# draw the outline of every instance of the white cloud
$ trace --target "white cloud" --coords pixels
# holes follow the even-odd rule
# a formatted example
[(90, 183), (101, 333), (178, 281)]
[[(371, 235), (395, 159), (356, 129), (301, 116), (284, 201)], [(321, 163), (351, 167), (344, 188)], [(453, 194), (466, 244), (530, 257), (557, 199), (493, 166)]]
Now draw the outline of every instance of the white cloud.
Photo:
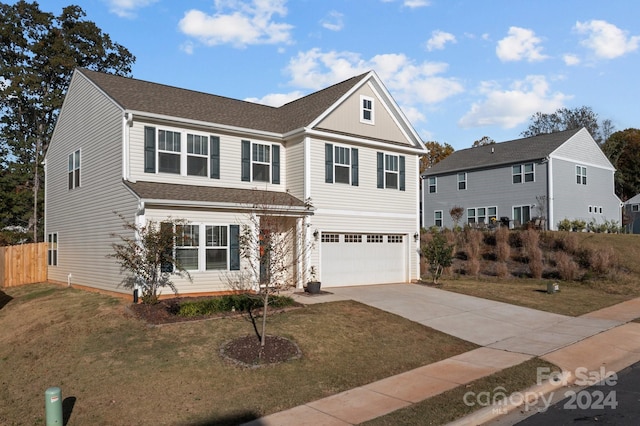
[(440, 50), (444, 49), (446, 43), (450, 42), (451, 43), (455, 43), (457, 42), (456, 38), (453, 34), (449, 33), (439, 30), (434, 30), (431, 37), (427, 42), (427, 50), (430, 51), (436, 50)]
[(562, 107), (564, 102), (571, 97), (558, 92), (550, 93), (549, 84), (544, 76), (532, 75), (522, 80), (514, 82), (509, 89), (505, 90), (494, 82), (482, 82), (480, 88), (480, 93), (484, 96), (484, 100), (473, 103), (470, 110), (459, 120), (458, 124), (465, 128), (497, 125), (507, 129), (513, 128), (525, 122), (536, 112), (552, 112)]
[(128, 18), (134, 18), (136, 10), (150, 5), (156, 2), (158, 0), (105, 0), (109, 7), (109, 11), (121, 17)]
[(563, 54), (563, 59), (566, 65), (571, 66), (577, 65), (580, 64), (581, 60), (580, 60), (579, 56), (572, 54), (565, 54), (564, 56)]
[(187, 11), (179, 23), (179, 29), (185, 34), (193, 37), (208, 45), (231, 44), (237, 47), (243, 47), (254, 44), (267, 44), (290, 43), (292, 26), (286, 23), (273, 21), (275, 15), (283, 17), (288, 13), (285, 4), (285, 0), (254, 0), (250, 2), (242, 2), (231, 0), (224, 1), (216, 0), (217, 13), (209, 15), (199, 10), (194, 9)]
[(321, 25), (325, 28), (332, 31), (339, 31), (343, 29), (344, 25), (344, 20), (343, 22), (344, 15), (336, 11), (330, 11), (327, 17), (321, 21)]
[(510, 27), (508, 36), (499, 41), (496, 48), (496, 53), (499, 59), (504, 62), (509, 61), (515, 61), (526, 60), (529, 62), (539, 61), (548, 58), (541, 53), (542, 49), (540, 45), (541, 39), (535, 36), (535, 33), (531, 30), (518, 27)]
[(628, 36), (628, 32), (622, 30), (614, 25), (602, 20), (593, 20), (585, 22), (577, 22), (574, 28), (579, 34), (588, 36), (580, 42), (582, 45), (592, 50), (598, 58), (611, 59), (625, 55), (627, 53), (637, 50), (640, 43), (640, 36)]
[[(414, 8), (430, 6), (431, 2), (430, 0), (402, 0), (403, 6), (410, 8)], [(384, 3), (389, 3), (394, 1), (396, 0), (380, 0)]]
[(304, 93), (300, 91), (295, 91), (284, 94), (269, 94), (261, 98), (246, 98), (245, 101), (276, 107), (278, 107), (304, 96)]

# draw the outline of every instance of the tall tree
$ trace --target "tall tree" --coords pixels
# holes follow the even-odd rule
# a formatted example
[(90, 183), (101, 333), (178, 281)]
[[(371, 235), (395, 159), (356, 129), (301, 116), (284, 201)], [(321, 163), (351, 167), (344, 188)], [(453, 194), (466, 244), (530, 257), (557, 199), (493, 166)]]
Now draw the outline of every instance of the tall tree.
[[(35, 241), (39, 240), (42, 205), (39, 201), (42, 197), (43, 179), (42, 161), (47, 149), (60, 108), (73, 71), (77, 66), (104, 72), (128, 76), (135, 58), (126, 48), (114, 42), (92, 22), (84, 19), (87, 14), (78, 6), (66, 6), (58, 17), (41, 10), (37, 2), (30, 3), (23, 0), (11, 5), (0, 2), (0, 152), (5, 152), (2, 162), (4, 168), (18, 174), (22, 180), (20, 184), (25, 190), (22, 195), (28, 194), (32, 201), (32, 208), (27, 222)], [(13, 217), (9, 222), (19, 220)]]
[(550, 114), (538, 112), (531, 116), (531, 122), (526, 130), (520, 134), (524, 137), (529, 137), (554, 132), (581, 128), (585, 127), (600, 146), (606, 141), (606, 137), (614, 131), (612, 121), (607, 119), (602, 121), (602, 127), (598, 121), (598, 114), (593, 111), (591, 107), (583, 106), (573, 109), (561, 108)]
[(428, 154), (423, 155), (420, 160), (420, 173), (422, 173), (437, 163), (445, 158), (449, 155), (454, 152), (454, 148), (447, 143), (441, 144), (435, 141), (430, 141), (425, 143), (425, 145), (428, 150)]
[(480, 139), (473, 142), (472, 147), (477, 147), (494, 144), (496, 143), (495, 140), (494, 140), (488, 136), (484, 136)]
[(602, 148), (605, 154), (617, 170), (615, 176), (615, 192), (621, 199), (626, 200), (640, 193), (640, 129), (631, 128), (623, 131), (619, 131), (612, 134), (604, 144)]

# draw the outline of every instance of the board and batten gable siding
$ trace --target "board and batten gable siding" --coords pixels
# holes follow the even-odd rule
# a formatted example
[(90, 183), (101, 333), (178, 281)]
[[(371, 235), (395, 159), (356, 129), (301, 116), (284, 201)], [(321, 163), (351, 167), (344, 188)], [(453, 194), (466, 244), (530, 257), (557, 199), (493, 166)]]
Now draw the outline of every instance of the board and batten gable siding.
[[(322, 128), (350, 134), (354, 134), (372, 138), (386, 140), (408, 145), (410, 144), (406, 137), (400, 129), (390, 113), (385, 107), (384, 101), (373, 91), (369, 84), (363, 86), (357, 91), (350, 96), (326, 117), (315, 126), (318, 128)], [(374, 99), (374, 125), (360, 122), (361, 109), (361, 95)]]
[[(287, 154), (283, 143), (249, 137), (242, 137), (201, 129), (197, 129), (186, 126), (171, 124), (172, 125), (136, 120), (135, 115), (133, 124), (129, 132), (129, 152), (130, 176), (132, 181), (143, 181), (204, 186), (221, 186), (235, 188), (251, 189), (256, 188), (274, 191), (284, 191), (286, 187), (287, 167)], [(144, 156), (144, 132), (145, 126), (163, 130), (182, 132), (181, 143), (181, 150), (186, 154), (186, 134), (191, 133), (206, 136), (219, 136), (220, 150), (220, 179), (214, 179), (207, 176), (191, 176), (168, 173), (145, 173)], [(254, 143), (279, 146), (280, 176), (280, 184), (274, 184), (270, 182), (242, 181), (241, 177), (242, 143), (243, 139)], [(271, 150), (271, 158), (273, 158), (273, 150)]]
[[(536, 196), (547, 196), (547, 162), (534, 162), (534, 182), (513, 183), (512, 166), (521, 163), (517, 163), (497, 168), (473, 170), (467, 171), (466, 190), (458, 190), (458, 173), (436, 176), (437, 193), (429, 193), (428, 177), (423, 182), (423, 225), (427, 228), (434, 225), (434, 212), (439, 210), (443, 212), (442, 218), (444, 227), (451, 229), (454, 225), (449, 212), (453, 206), (459, 206), (464, 208), (464, 214), (459, 225), (467, 224), (467, 208), (497, 207), (497, 216), (513, 218), (513, 207), (527, 205), (532, 206), (537, 204)], [(533, 207), (531, 213), (532, 218), (538, 214)]]
[[(48, 267), (48, 276), (52, 281), (67, 282), (113, 291), (126, 291), (119, 287), (119, 266), (106, 256), (112, 252), (112, 232), (122, 231), (122, 221), (112, 212), (117, 211), (133, 221), (137, 203), (134, 197), (122, 184), (122, 156), (123, 112), (79, 73), (75, 73), (65, 99), (46, 158), (45, 217), (46, 233), (58, 233), (58, 265)], [(68, 155), (77, 150), (81, 151), (80, 187), (68, 190)]]
[[(558, 159), (552, 159), (553, 179), (553, 203), (554, 209), (553, 220), (554, 229), (557, 229), (557, 224), (565, 218), (570, 220), (579, 219), (588, 223), (593, 220), (597, 223), (614, 220), (621, 223), (621, 214), (620, 201), (614, 192), (614, 173), (609, 169), (578, 162)], [(576, 165), (587, 167), (587, 185), (577, 184)], [(602, 207), (603, 213), (589, 213), (588, 206)]]

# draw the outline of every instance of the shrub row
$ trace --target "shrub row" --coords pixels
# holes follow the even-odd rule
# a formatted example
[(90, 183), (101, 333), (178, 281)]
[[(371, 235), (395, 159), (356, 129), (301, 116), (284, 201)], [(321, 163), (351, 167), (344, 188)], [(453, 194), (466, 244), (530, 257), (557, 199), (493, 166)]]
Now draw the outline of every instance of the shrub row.
[[(263, 303), (262, 299), (245, 294), (234, 294), (193, 301), (182, 302), (179, 307), (178, 314), (180, 316), (187, 317), (204, 316), (218, 313), (236, 311), (247, 311), (262, 307)], [(282, 296), (271, 296), (269, 300), (269, 306), (279, 308), (295, 305), (294, 300), (290, 297)]]

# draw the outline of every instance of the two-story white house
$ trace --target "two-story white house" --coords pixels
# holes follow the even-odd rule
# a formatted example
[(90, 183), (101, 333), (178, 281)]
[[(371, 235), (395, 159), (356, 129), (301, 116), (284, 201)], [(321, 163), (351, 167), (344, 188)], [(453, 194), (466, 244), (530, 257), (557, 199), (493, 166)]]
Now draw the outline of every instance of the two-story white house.
[[(122, 220), (113, 212), (117, 212), (133, 223), (180, 218), (189, 222), (183, 231), (190, 235), (175, 244), (193, 280), (174, 280), (180, 294), (206, 293), (229, 290), (225, 276), (243, 268), (238, 249), (238, 234), (259, 197), (275, 215), (283, 211), (302, 243), (314, 246), (297, 267), (297, 288), (303, 285), (301, 272), (314, 267), (323, 287), (408, 282), (419, 279), (419, 156), (425, 153), (424, 144), (373, 70), (276, 108), (169, 86), (81, 69), (75, 70), (45, 158), (45, 234), (49, 243), (48, 276), (53, 281), (124, 293), (120, 268), (111, 257), (114, 232), (122, 232)], [(309, 199), (313, 209), (304, 208)]]
[(621, 222), (621, 202), (614, 192), (614, 177), (615, 169), (586, 129), (581, 128), (487, 145), (456, 151), (423, 173), (424, 216), (422, 225), (452, 228), (454, 224), (450, 212), (453, 207), (462, 207), (463, 213), (459, 225), (487, 225), (501, 220), (513, 227), (523, 225), (536, 217), (541, 218), (540, 223), (545, 229), (556, 230), (559, 222), (565, 219), (601, 223), (605, 221)]

